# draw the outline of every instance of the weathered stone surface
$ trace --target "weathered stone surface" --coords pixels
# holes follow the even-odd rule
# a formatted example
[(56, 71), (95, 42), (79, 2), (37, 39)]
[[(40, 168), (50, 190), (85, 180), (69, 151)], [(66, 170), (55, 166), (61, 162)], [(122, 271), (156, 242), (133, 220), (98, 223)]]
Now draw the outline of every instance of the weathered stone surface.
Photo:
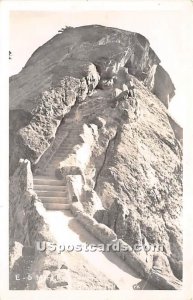
[(31, 163), (36, 164), (42, 155), (50, 145), (55, 136), (56, 130), (65, 114), (67, 113), (77, 100), (82, 101), (86, 98), (87, 94), (91, 94), (97, 85), (100, 79), (101, 88), (106, 87), (112, 87), (114, 83), (114, 76), (119, 72), (120, 68), (124, 68), (141, 80), (147, 83), (146, 85), (167, 105), (166, 100), (169, 94), (169, 100), (173, 95), (174, 87), (169, 76), (162, 67), (154, 68), (161, 62), (150, 46), (148, 40), (140, 35), (135, 33), (113, 28), (94, 25), (76, 28), (72, 28), (57, 35), (43, 46), (36, 50), (18, 75), (14, 75), (10, 80), (10, 99), (11, 123), (15, 119), (14, 115), (21, 111), (25, 116), (24, 127), (20, 129), (19, 125), (16, 131), (12, 131), (14, 143), (12, 147), (13, 151), (10, 168), (12, 173), (16, 167), (20, 156), (29, 159)]
[(84, 189), (81, 199), (81, 202), (83, 206), (85, 212), (92, 216), (98, 211), (99, 211), (103, 208), (101, 200), (98, 196), (96, 192), (92, 189)]
[(154, 254), (153, 261), (153, 268), (154, 270), (159, 272), (161, 274), (168, 275), (166, 276), (171, 276), (173, 275), (171, 269), (169, 262), (166, 255), (160, 252), (161, 253), (158, 253)]
[(70, 209), (74, 216), (76, 216), (80, 213), (84, 211), (81, 203), (79, 202), (74, 202), (76, 203), (72, 203)]
[(159, 289), (168, 290), (177, 290), (182, 289), (182, 285), (180, 280), (177, 279), (173, 276), (165, 276), (153, 271), (151, 271), (151, 273), (149, 275), (149, 280), (156, 285)]
[[(48, 158), (60, 148), (60, 143), (65, 141), (66, 145), (59, 153), (54, 172), (66, 181), (66, 176), (73, 175), (83, 178), (81, 186), (82, 190), (71, 184), (71, 198), (80, 201), (72, 204), (71, 210), (80, 222), (100, 240), (105, 243), (120, 239), (131, 247), (137, 244), (144, 245), (157, 244), (163, 247), (163, 256), (157, 256), (144, 250), (142, 253), (126, 254), (121, 253), (121, 257), (136, 270), (141, 270), (141, 276), (151, 278), (155, 285), (161, 288), (175, 289), (181, 284), (177, 279), (182, 279), (182, 235), (180, 221), (181, 217), (182, 177), (182, 148), (180, 143), (182, 138), (182, 130), (167, 112), (167, 105), (174, 93), (175, 88), (167, 72), (159, 65), (160, 61), (143, 36), (131, 32), (95, 25), (65, 30), (35, 52), (21, 72), (10, 79), (10, 103), (12, 124), (10, 128), (13, 139), (11, 161), (11, 168), (13, 172), (21, 157), (29, 159), (34, 167), (41, 159), (40, 170)], [(44, 208), (31, 189), (24, 177), (18, 182), (16, 178), (21, 176), (17, 169), (11, 185), (17, 185), (16, 191), (11, 187), (11, 217), (13, 221), (11, 225), (11, 239), (31, 247), (36, 239), (48, 241), (51, 237), (43, 218)], [(48, 285), (58, 289), (61, 285), (46, 268), (44, 272), (48, 279)], [(131, 93), (131, 79), (134, 84), (134, 93)], [(18, 116), (23, 116), (23, 121), (17, 123)], [(63, 124), (67, 127), (69, 134), (65, 131)], [(44, 280), (43, 287), (49, 288)], [(41, 280), (36, 285), (41, 287)]]
[[(106, 148), (106, 157), (97, 179), (96, 191), (102, 201), (103, 206), (106, 207), (107, 211), (104, 216), (105, 220), (104, 223), (115, 230), (118, 236), (132, 245), (138, 242), (138, 227), (149, 243), (155, 243), (163, 245), (170, 262), (172, 270), (180, 279), (182, 275), (182, 268), (179, 272), (180, 264), (177, 262), (182, 260), (182, 247), (180, 219), (182, 206), (181, 204), (182, 188), (182, 149), (176, 138), (170, 125), (166, 111), (164, 107), (139, 81), (134, 80), (136, 91), (136, 99), (141, 112), (138, 118), (132, 123), (124, 124), (125, 120), (122, 120), (122, 125), (118, 127), (114, 142), (110, 147)], [(104, 139), (102, 135), (98, 139)], [(114, 114), (110, 115), (114, 118)]]
[(68, 192), (69, 198), (71, 201), (72, 202), (76, 202), (80, 201), (81, 195), (82, 197), (84, 182), (84, 180), (81, 175), (67, 175), (66, 177)]
[(117, 239), (117, 235), (115, 234), (113, 230), (109, 229), (106, 225), (102, 224), (100, 224), (96, 223), (93, 228), (93, 231), (95, 235), (98, 239), (104, 243), (110, 243), (115, 240)]
[(175, 89), (174, 85), (171, 80), (169, 74), (164, 70), (162, 66), (158, 65), (156, 69), (155, 75), (154, 78), (154, 83), (153, 92), (164, 104), (167, 108), (169, 105), (170, 100), (175, 94)]
[(183, 130), (182, 125), (181, 127), (179, 123), (178, 125), (178, 123), (169, 113), (169, 112), (167, 113), (170, 124), (174, 132), (176, 138), (181, 144), (182, 146), (183, 144)]
[(63, 289), (68, 287), (69, 283), (69, 273), (64, 270), (58, 270), (54, 272), (53, 271), (51, 275), (50, 273), (47, 278), (46, 283), (47, 286), (52, 289), (63, 288)]
[(121, 116), (121, 119), (123, 119), (124, 123), (130, 123), (137, 120), (139, 116), (140, 113), (139, 110), (138, 100), (136, 98), (132, 97), (129, 96), (129, 91), (127, 90), (129, 89), (125, 90), (116, 97), (113, 101), (115, 102), (115, 106), (119, 112)]
[[(68, 286), (68, 282), (61, 280), (60, 274), (58, 280), (55, 279), (55, 271), (58, 275), (61, 272), (66, 274), (68, 268), (62, 268), (65, 262), (63, 257), (59, 257), (46, 251), (40, 252), (36, 249), (36, 241), (42, 241), (55, 242), (55, 238), (51, 232), (46, 220), (46, 213), (45, 209), (40, 201), (39, 202), (37, 196), (33, 191), (33, 179), (29, 161), (21, 159), (19, 165), (10, 180), (10, 203), (9, 207), (10, 217), (10, 224), (9, 228), (10, 232), (9, 238), (10, 244), (10, 289), (36, 289), (49, 288), (54, 289)], [(44, 276), (39, 276), (44, 272)]]
[(78, 221), (84, 225), (88, 230), (92, 232), (93, 230), (94, 225), (96, 224), (96, 220), (85, 213), (81, 212), (79, 213), (78, 213), (76, 217)]
[(80, 80), (72, 77), (64, 77), (57, 86), (46, 91), (45, 91), (36, 99), (37, 105), (33, 112), (33, 116), (29, 124), (18, 131), (15, 137), (15, 146), (16, 150), (13, 154), (11, 163), (17, 163), (17, 159), (23, 157), (30, 160), (33, 164), (37, 163), (41, 156), (47, 149), (51, 143), (55, 136), (57, 128), (65, 114), (66, 114), (75, 103), (78, 96), (82, 96), (82, 92), (79, 91), (82, 87), (82, 84)]
[(96, 141), (98, 137), (97, 130), (97, 126), (93, 124), (84, 124), (83, 127), (82, 132), (79, 137), (80, 137), (80, 142), (77, 141), (77, 145), (75, 145), (73, 149), (73, 153), (69, 154), (66, 158), (65, 160), (61, 161), (56, 171), (56, 174), (60, 177), (64, 177), (64, 178), (68, 175), (82, 175), (83, 178), (85, 178), (84, 173), (89, 163), (92, 153), (93, 148), (95, 143), (95, 139)]
[(99, 129), (105, 126), (106, 122), (103, 118), (99, 117), (96, 117), (93, 121), (92, 119), (92, 123), (96, 125)]
[(110, 249), (117, 249), (116, 254), (124, 260), (136, 273), (155, 285), (159, 289), (163, 289), (176, 290), (182, 288), (181, 281), (176, 278), (173, 274), (171, 270), (169, 262), (166, 256), (162, 253), (158, 253), (154, 254), (153, 260), (149, 261), (145, 261), (136, 253), (132, 247), (121, 239), (117, 239), (117, 235), (111, 230), (106, 226), (97, 222), (91, 217), (87, 214), (83, 212), (79, 206), (80, 202), (72, 205), (72, 211), (75, 216), (79, 222), (85, 226), (87, 230), (91, 232), (98, 239), (106, 245), (111, 245)]

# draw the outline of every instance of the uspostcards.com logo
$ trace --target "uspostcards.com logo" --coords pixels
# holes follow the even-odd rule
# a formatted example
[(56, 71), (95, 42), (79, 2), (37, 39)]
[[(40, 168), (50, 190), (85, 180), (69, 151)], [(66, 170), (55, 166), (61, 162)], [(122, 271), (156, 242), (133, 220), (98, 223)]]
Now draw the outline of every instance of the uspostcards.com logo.
[(150, 244), (146, 245), (138, 244), (134, 244), (132, 248), (129, 245), (116, 242), (115, 243), (105, 244), (59, 244), (51, 242), (45, 241), (36, 241), (36, 250), (42, 252), (46, 251), (50, 252), (54, 252), (61, 253), (66, 251), (67, 252), (97, 252), (95, 251), (102, 252), (129, 252), (133, 251), (138, 252), (142, 251), (149, 252), (163, 252), (164, 250), (164, 245), (158, 244)]

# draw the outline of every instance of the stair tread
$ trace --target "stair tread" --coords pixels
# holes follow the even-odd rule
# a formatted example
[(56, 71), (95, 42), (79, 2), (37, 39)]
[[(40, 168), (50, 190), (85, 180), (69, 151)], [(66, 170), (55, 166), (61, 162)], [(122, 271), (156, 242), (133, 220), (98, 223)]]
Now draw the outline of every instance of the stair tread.
[(60, 210), (70, 209), (71, 205), (72, 204), (61, 204), (53, 205), (50, 203), (43, 203), (44, 207), (48, 210), (52, 210), (57, 211), (55, 210), (62, 211)]
[[(60, 196), (58, 197), (62, 196), (61, 197), (66, 195), (67, 193), (67, 191), (59, 191), (61, 190), (57, 191), (56, 189), (56, 191), (44, 190), (35, 190), (38, 195), (41, 195), (46, 197), (47, 195), (48, 194), (49, 194), (48, 197), (57, 196), (55, 197)], [(44, 194), (46, 195), (43, 195)]]
[(48, 175), (52, 175), (52, 176), (55, 174), (48, 174), (48, 172), (44, 173), (43, 171), (42, 173), (42, 177), (36, 178), (38, 177), (34, 177), (34, 181), (33, 179), (34, 185), (43, 185), (64, 186), (65, 184), (64, 185), (64, 181), (62, 178), (61, 180), (57, 179), (53, 179), (53, 177), (49, 177)]
[[(68, 150), (74, 147), (73, 143), (72, 145), (68, 147), (64, 145), (61, 145), (58, 149), (57, 151), (62, 150), (60, 149)], [(77, 142), (75, 141), (74, 140), (75, 143), (74, 144)]]
[(66, 189), (66, 185), (61, 179), (61, 183), (60, 181), (61, 185), (50, 185), (47, 181), (47, 185), (46, 183), (46, 179), (45, 181), (45, 184), (34, 184), (34, 187), (38, 187), (42, 186), (44, 188), (50, 188), (48, 187), (52, 188), (56, 188), (54, 187), (58, 188), (59, 186), (59, 188), (64, 187), (62, 188)]
[(47, 175), (49, 174), (54, 175), (55, 173), (56, 168), (51, 168), (53, 169), (48, 169), (44, 170), (44, 174)]
[(41, 198), (42, 203), (57, 205), (57, 204), (61, 205), (62, 204), (69, 204), (70, 202), (69, 198), (67, 197), (49, 197), (39, 196), (40, 200)]
[(62, 206), (71, 205), (71, 203), (70, 202), (66, 203), (54, 202), (42, 202), (43, 204), (53, 206)]
[(41, 199), (43, 198), (44, 199), (54, 199), (52, 200), (57, 199), (65, 199), (66, 197), (67, 196), (61, 197), (63, 196), (42, 196)]
[(62, 153), (57, 152), (54, 158), (55, 159), (60, 159), (64, 157), (65, 155), (66, 154), (62, 152)]
[(43, 185), (34, 185), (34, 190), (41, 191), (62, 191), (66, 192), (66, 186), (63, 185), (59, 186), (55, 185), (57, 186)]
[(43, 176), (39, 175), (41, 176), (34, 176), (34, 180), (38, 179), (37, 180), (45, 179), (46, 181), (46, 179), (56, 181), (63, 181), (52, 177), (47, 177)]
[(34, 177), (34, 181), (52, 181), (54, 183), (62, 183), (63, 181), (63, 179), (61, 179), (61, 180), (56, 178), (50, 177), (46, 176), (48, 177), (45, 176), (44, 176), (37, 178), (38, 177)]

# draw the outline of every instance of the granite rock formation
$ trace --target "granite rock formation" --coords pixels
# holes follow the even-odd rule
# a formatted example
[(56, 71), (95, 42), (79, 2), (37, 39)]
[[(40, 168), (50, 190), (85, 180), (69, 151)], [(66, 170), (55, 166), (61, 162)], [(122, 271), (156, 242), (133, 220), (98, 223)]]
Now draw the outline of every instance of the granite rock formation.
[[(168, 113), (167, 109), (170, 101), (175, 94), (175, 87), (169, 75), (160, 64), (160, 60), (150, 46), (149, 41), (140, 34), (115, 28), (110, 28), (97, 25), (74, 28), (67, 28), (35, 51), (20, 73), (10, 77), (10, 176), (14, 173), (20, 158), (30, 160), (34, 174), (42, 170), (59, 145), (58, 140), (64, 135), (64, 143), (72, 143), (72, 151), (56, 166), (56, 176), (83, 175), (85, 188), (81, 201), (86, 212), (98, 221), (113, 230), (117, 236), (132, 247), (137, 243), (150, 245), (154, 244), (163, 245), (163, 253), (158, 254), (146, 253), (146, 259), (152, 268), (159, 269), (165, 276), (182, 279), (182, 234), (181, 230), (182, 190), (182, 130)], [(73, 144), (63, 132), (67, 131), (73, 126), (73, 134), (77, 142)], [(135, 86), (134, 97), (129, 94), (129, 82), (131, 78)], [(48, 280), (50, 286), (55, 285), (54, 277)], [(22, 242), (20, 236), (18, 242)]]
[[(35, 51), (22, 70), (18, 75), (14, 75), (10, 80), (10, 97), (11, 123), (17, 133), (15, 139), (14, 154), (11, 161), (14, 169), (18, 157), (24, 156), (35, 164), (49, 146), (54, 137), (61, 120), (75, 103), (77, 99), (84, 99), (101, 81), (113, 78), (119, 71), (121, 67), (126, 67), (129, 73), (141, 80), (165, 103), (165, 99), (169, 96), (169, 100), (174, 94), (175, 89), (168, 74), (163, 68), (159, 66), (160, 60), (150, 47), (148, 40), (139, 34), (118, 29), (105, 27), (104, 26), (87, 26), (76, 28), (68, 28), (61, 34), (56, 35), (53, 39)], [(28, 124), (20, 130), (20, 124), (16, 124), (15, 118), (15, 114), (19, 114), (20, 118), (28, 120)], [(15, 153), (17, 148), (19, 153)]]

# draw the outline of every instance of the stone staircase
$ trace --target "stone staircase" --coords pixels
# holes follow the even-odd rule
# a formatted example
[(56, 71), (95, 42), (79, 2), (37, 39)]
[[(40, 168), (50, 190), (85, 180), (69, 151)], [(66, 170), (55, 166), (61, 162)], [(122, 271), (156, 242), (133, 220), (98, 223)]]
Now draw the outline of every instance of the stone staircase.
[(44, 170), (42, 170), (41, 174), (37, 176), (34, 176), (34, 189), (38, 196), (43, 202), (44, 206), (47, 210), (57, 210), (62, 211), (70, 208), (70, 203), (67, 188), (65, 182), (62, 180), (57, 179), (55, 175), (55, 171), (61, 161), (65, 159), (66, 157), (72, 150), (77, 141), (80, 129), (75, 126), (69, 129), (69, 125), (65, 125), (63, 130), (60, 130), (61, 137), (65, 131), (70, 130), (68, 135), (60, 145)]
[(64, 180), (57, 180), (57, 179), (44, 176), (44, 177), (40, 176), (36, 176), (35, 178), (34, 176), (34, 189), (40, 199), (41, 199), (44, 206), (47, 210), (57, 210), (62, 211), (70, 208), (70, 202), (69, 200), (67, 188), (63, 181)]
[(44, 206), (47, 210), (58, 210), (62, 211), (70, 208), (70, 202), (68, 198), (67, 188), (63, 180), (57, 179), (55, 175), (55, 171), (61, 161), (63, 161), (67, 156), (69, 154), (73, 152), (73, 147), (79, 143), (79, 136), (81, 132), (84, 121), (84, 117), (90, 116), (94, 117), (99, 115), (108, 105), (107, 101), (104, 101), (104, 98), (101, 97), (101, 90), (92, 96), (88, 98), (86, 102), (80, 104), (77, 108), (77, 112), (80, 116), (80, 120), (76, 122), (75, 118), (76, 112), (73, 110), (73, 116), (65, 119), (61, 124), (57, 132), (52, 148), (55, 149), (45, 163), (45, 167), (38, 171), (38, 176), (35, 172), (34, 181), (34, 189), (38, 196), (43, 202)]
[(90, 100), (86, 102), (81, 104), (79, 107), (79, 113), (80, 113), (82, 117), (94, 116), (98, 116), (109, 106), (108, 101), (110, 101), (111, 97), (109, 96), (112, 95), (107, 93), (104, 100), (104, 94), (103, 97), (99, 94), (101, 94), (101, 91), (100, 91), (98, 96), (98, 93), (93, 95)]
[[(61, 161), (65, 159), (69, 153), (72, 153), (73, 148), (77, 143), (79, 139), (79, 135), (82, 127), (80, 123), (74, 123), (70, 122), (66, 122), (61, 124), (58, 134), (57, 138), (54, 142), (53, 147), (57, 149), (49, 161), (45, 168), (41, 170), (39, 174), (34, 176), (34, 190), (39, 198), (41, 199), (44, 206), (47, 210), (52, 211), (50, 210), (57, 211), (62, 211), (70, 209), (70, 202), (66, 185), (66, 183), (62, 180), (57, 179), (55, 175), (55, 171)], [(59, 144), (59, 147), (57, 148), (57, 143)]]
[[(42, 174), (43, 175), (50, 177), (55, 177), (55, 171), (61, 161), (63, 161), (67, 156), (69, 154), (72, 152), (73, 148), (77, 143), (79, 139), (80, 129), (81, 131), (81, 125), (78, 126), (78, 124), (69, 129), (69, 124), (64, 127), (64, 134), (67, 130), (69, 133), (68, 135), (60, 145), (49, 162), (49, 163), (43, 171)], [(63, 134), (62, 130), (61, 132), (60, 130), (60, 134)]]

